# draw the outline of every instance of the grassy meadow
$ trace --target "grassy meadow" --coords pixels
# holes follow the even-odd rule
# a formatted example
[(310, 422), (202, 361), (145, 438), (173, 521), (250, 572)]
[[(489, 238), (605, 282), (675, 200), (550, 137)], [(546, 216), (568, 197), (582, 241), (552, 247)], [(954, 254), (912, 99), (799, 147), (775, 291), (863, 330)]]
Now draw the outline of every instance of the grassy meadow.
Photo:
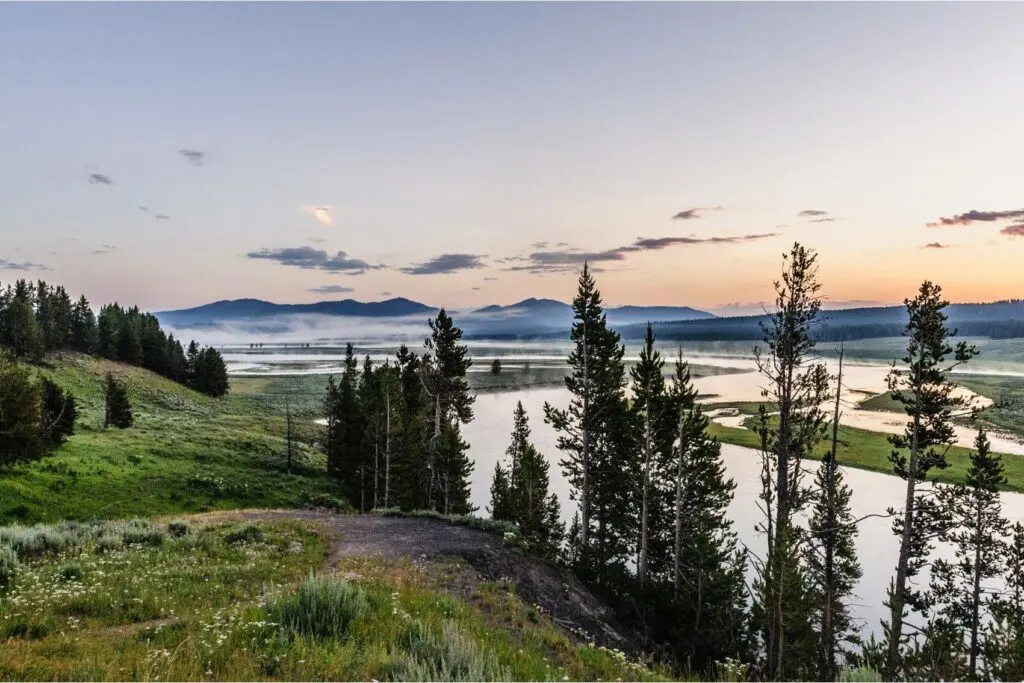
[(329, 541), (313, 523), (222, 524), (180, 520), (6, 528), (3, 532), (22, 558), (13, 570), (0, 576), (7, 588), (0, 589), (0, 678), (7, 680), (484, 680), (666, 680), (667, 672), (628, 661), (622, 653), (570, 641), (545, 614), (517, 599), (514, 586), (504, 581), (473, 585), (463, 597), (444, 591), (465, 566), (457, 559), (415, 563), (367, 557), (344, 557), (334, 574), (321, 573)]

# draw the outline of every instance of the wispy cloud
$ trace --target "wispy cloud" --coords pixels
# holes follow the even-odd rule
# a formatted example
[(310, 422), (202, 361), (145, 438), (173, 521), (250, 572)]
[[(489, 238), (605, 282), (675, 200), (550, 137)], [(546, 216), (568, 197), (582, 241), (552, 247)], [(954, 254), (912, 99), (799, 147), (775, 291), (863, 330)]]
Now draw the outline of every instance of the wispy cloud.
[(1006, 220), (1013, 220), (1024, 219), (1024, 209), (1018, 209), (1016, 210), (994, 211), (984, 211), (972, 210), (950, 217), (940, 217), (937, 221), (928, 223), (927, 227), (967, 226), (976, 223), (981, 223), (1000, 222)]
[(306, 238), (312, 243), (322, 243), (327, 241), (325, 237), (315, 236), (314, 237), (310, 237)]
[(837, 217), (825, 217), (823, 218), (819, 218), (808, 221), (810, 223), (820, 223), (831, 222), (841, 220), (841, 218)]
[(484, 277), (483, 280), (486, 281), (495, 281), (499, 279), (496, 277)]
[(425, 262), (402, 268), (403, 273), (414, 275), (422, 275), (443, 274), (484, 267), (483, 256), (463, 253), (451, 253), (438, 256)]
[(600, 251), (589, 251), (571, 248), (534, 252), (524, 257), (511, 257), (505, 262), (518, 262), (521, 264), (505, 267), (506, 271), (522, 271), (538, 274), (574, 271), (585, 262), (595, 264), (624, 261), (632, 253), (660, 250), (676, 246), (721, 245), (741, 244), (775, 237), (780, 234), (775, 232), (734, 236), (702, 238), (693, 236), (648, 238), (637, 238), (633, 243), (612, 249)]
[(170, 220), (170, 218), (168, 215), (160, 213), (155, 216), (156, 221), (157, 220)]
[(798, 217), (807, 217), (811, 218), (818, 217), (827, 216), (829, 212), (822, 210), (818, 210), (803, 210), (798, 213)]
[(329, 272), (342, 272), (352, 274), (361, 274), (369, 270), (381, 269), (386, 266), (379, 264), (370, 264), (364, 260), (351, 258), (343, 251), (339, 251), (333, 256), (324, 251), (308, 246), (274, 249), (263, 249), (248, 253), (247, 257), (251, 259), (270, 260), (285, 266), (290, 266), (305, 269), (314, 269)]
[(19, 271), (49, 271), (48, 267), (42, 264), (27, 261), (23, 262), (14, 262), (4, 259), (0, 259), (0, 270)]
[(323, 286), (308, 289), (307, 291), (316, 293), (327, 294), (347, 293), (355, 291), (353, 288), (341, 285), (321, 285)]
[(88, 177), (88, 181), (90, 184), (94, 184), (113, 185), (114, 183), (113, 179), (109, 176), (99, 173), (90, 173)]
[(334, 207), (330, 205), (316, 205), (314, 206), (307, 206), (301, 207), (302, 211), (313, 216), (316, 221), (323, 225), (330, 227), (334, 226), (334, 220), (331, 213)]
[(1024, 222), (1020, 222), (1005, 227), (1001, 229), (1000, 233), (1007, 236), (1014, 237), (1020, 237), (1024, 238)]
[(691, 220), (701, 218), (700, 213), (712, 211), (723, 211), (723, 206), (714, 206), (712, 207), (697, 207), (684, 210), (679, 212), (673, 216), (673, 219), (680, 220)]
[(137, 207), (140, 211), (145, 212), (149, 212), (149, 207), (140, 205), (140, 206)]
[(922, 248), (925, 249), (946, 249), (951, 248), (951, 245), (943, 244), (939, 242), (933, 242), (925, 244)]
[(194, 166), (201, 166), (205, 163), (206, 153), (202, 151), (189, 149), (179, 149), (178, 153)]
[(388, 296), (388, 297), (392, 296), (392, 292), (388, 291), (383, 291), (378, 293), (379, 296)]
[(116, 245), (104, 244), (98, 248), (90, 252), (95, 255), (99, 255), (108, 253), (112, 251), (116, 250)]
[(481, 287), (475, 286), (470, 288), (472, 289), (470, 290), (475, 291), (479, 291)]

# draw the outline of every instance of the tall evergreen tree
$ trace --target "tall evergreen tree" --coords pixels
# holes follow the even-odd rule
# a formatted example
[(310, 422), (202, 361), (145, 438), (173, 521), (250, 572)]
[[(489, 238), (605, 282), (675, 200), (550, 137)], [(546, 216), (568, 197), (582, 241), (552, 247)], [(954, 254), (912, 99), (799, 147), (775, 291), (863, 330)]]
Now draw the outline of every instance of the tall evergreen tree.
[(817, 361), (811, 327), (817, 318), (821, 306), (816, 253), (796, 243), (784, 258), (782, 278), (776, 282), (776, 309), (762, 325), (767, 351), (754, 350), (758, 369), (768, 383), (762, 397), (779, 408), (777, 416), (770, 416), (766, 404), (761, 405), (759, 419), (762, 459), (762, 508), (766, 518), (762, 528), (767, 540), (767, 553), (758, 578), (754, 613), (760, 624), (764, 649), (763, 676), (779, 680), (810, 675), (816, 660), (807, 574), (800, 562), (800, 530), (793, 520), (808, 502), (809, 492), (803, 481), (803, 462), (822, 438), (826, 418), (819, 406), (828, 398), (829, 382), (825, 365)]
[(411, 351), (403, 343), (396, 356), (400, 399), (398, 409), (400, 428), (393, 448), (392, 481), (390, 489), (394, 495), (393, 504), (404, 509), (425, 508), (430, 507), (430, 489), (431, 473), (427, 456), (427, 445), (429, 437), (433, 430), (433, 422), (427, 415), (433, 411), (433, 400), (427, 396), (422, 376), (423, 368), (422, 358)]
[(2, 341), (5, 346), (9, 347), (16, 357), (37, 360), (41, 358), (44, 348), (43, 338), (33, 309), (35, 297), (33, 287), (23, 279), (16, 283), (5, 312), (3, 328), (4, 337)]
[(130, 428), (134, 423), (134, 417), (126, 389), (123, 383), (113, 377), (112, 373), (107, 373), (104, 384), (105, 404), (105, 413), (104, 428), (115, 427), (122, 429)]
[(749, 633), (746, 604), (745, 558), (728, 512), (737, 485), (726, 473), (719, 443), (707, 433), (710, 420), (704, 415), (680, 348), (676, 361), (674, 374), (667, 393), (668, 411), (674, 422), (663, 484), (668, 510), (664, 517), (664, 534), (670, 549), (664, 569), (654, 564), (654, 573), (666, 586), (666, 599), (659, 601), (667, 627), (663, 640), (671, 644), (676, 661), (688, 662), (695, 671), (708, 671), (713, 663), (729, 658), (746, 659), (749, 649)]
[(818, 680), (838, 680), (840, 668), (839, 656), (849, 655), (848, 646), (859, 642), (859, 636), (850, 615), (848, 602), (862, 573), (856, 554), (855, 541), (858, 529), (850, 507), (851, 490), (844, 482), (837, 455), (844, 353), (841, 347), (835, 397), (831, 447), (817, 471), (809, 523), (810, 537), (806, 552), (810, 578), (816, 593), (818, 605), (818, 630), (819, 652), (817, 674)]
[(955, 548), (955, 562), (939, 559), (934, 562), (932, 570), (932, 588), (942, 616), (962, 630), (966, 637), (967, 680), (978, 680), (984, 625), (988, 623), (994, 599), (992, 582), (1003, 574), (1007, 550), (1004, 538), (1009, 535), (1009, 524), (1002, 516), (999, 490), (1006, 482), (1001, 455), (992, 453), (986, 433), (981, 428), (975, 441), (975, 448), (964, 484), (937, 488), (938, 503), (950, 512), (950, 523), (941, 539)]
[(44, 448), (40, 406), (41, 396), (40, 387), (32, 381), (31, 371), (4, 353), (0, 353), (0, 466), (33, 460), (43, 456)]
[(327, 454), (328, 471), (339, 480), (342, 491), (353, 505), (363, 505), (363, 492), (361, 486), (361, 453), (363, 434), (363, 425), (358, 392), (360, 382), (358, 364), (352, 344), (347, 344), (343, 372), (340, 382), (334, 385), (333, 378), (329, 380), (328, 391), (327, 419), (328, 423)]
[(545, 403), (545, 419), (558, 433), (557, 446), (565, 456), (561, 463), (564, 474), (573, 490), (571, 497), (578, 502), (580, 514), (577, 537), (569, 537), (568, 542), (579, 547), (569, 553), (580, 559), (576, 571), (582, 577), (608, 586), (625, 576), (627, 556), (635, 545), (636, 535), (631, 522), (635, 520), (630, 493), (632, 485), (621, 473), (632, 445), (625, 396), (624, 348), (620, 344), (619, 335), (608, 327), (600, 295), (586, 264), (579, 279), (578, 290), (573, 302), (574, 318), (570, 338), (575, 346), (569, 356), (570, 373), (564, 381), (572, 396), (569, 407), (563, 411)]
[(428, 499), (432, 508), (448, 512), (455, 510), (470, 511), (468, 477), (474, 466), (468, 455), (468, 447), (461, 438), (459, 425), (472, 421), (474, 397), (469, 391), (466, 374), (473, 361), (468, 355), (468, 347), (460, 343), (463, 333), (442, 308), (435, 319), (429, 321), (431, 336), (424, 342), (428, 353), (420, 367), (422, 384), (432, 403), (433, 428), (428, 447), (428, 466), (429, 480)]
[(51, 448), (59, 447), (74, 431), (78, 413), (76, 402), (73, 396), (65, 392), (51, 380), (44, 378), (41, 382), (41, 408), (40, 425), (44, 442)]
[(1024, 680), (1024, 524), (1017, 522), (1013, 526), (1009, 541), (1005, 546), (1004, 571), (1003, 578), (1005, 589), (991, 604), (992, 622), (985, 634), (983, 644), (985, 678), (1006, 681)]
[(513, 428), (509, 445), (506, 451), (506, 462), (497, 462), (491, 491), (492, 517), (511, 521), (517, 524), (523, 537), (537, 554), (552, 560), (557, 559), (565, 529), (560, 520), (560, 508), (556, 495), (550, 492), (549, 465), (544, 457), (531, 442), (528, 417), (520, 401), (513, 414)]
[(946, 450), (956, 441), (951, 420), (953, 412), (967, 408), (966, 399), (954, 393), (955, 386), (946, 377), (954, 367), (967, 362), (977, 353), (977, 349), (961, 341), (954, 348), (948, 340), (956, 334), (947, 330), (944, 310), (948, 303), (942, 298), (940, 286), (927, 281), (922, 284), (917, 297), (905, 301), (909, 319), (904, 334), (909, 338), (902, 371), (894, 361), (889, 377), (889, 387), (893, 399), (903, 404), (909, 418), (905, 433), (889, 437), (894, 449), (890, 457), (895, 473), (906, 481), (905, 510), (894, 520), (893, 529), (899, 538), (900, 549), (896, 573), (888, 594), (889, 621), (883, 625), (886, 652), (884, 673), (890, 681), (901, 675), (907, 638), (904, 632), (904, 621), (909, 611), (925, 612), (933, 602), (926, 591), (915, 589), (910, 583), (927, 564), (932, 544), (948, 527), (948, 511), (932, 497), (918, 488), (931, 470), (947, 468)]
[(665, 386), (663, 372), (664, 362), (654, 346), (655, 339), (652, 327), (648, 322), (638, 364), (631, 369), (635, 444), (634, 451), (638, 456), (636, 465), (637, 497), (639, 501), (639, 536), (637, 558), (637, 578), (641, 588), (647, 584), (650, 572), (650, 548), (655, 519), (662, 507), (656, 499), (657, 493), (656, 487), (663, 473), (659, 465), (659, 447), (663, 441), (661, 437), (665, 423)]
[(72, 337), (71, 345), (74, 350), (84, 353), (93, 353), (99, 343), (99, 338), (95, 314), (94, 314), (86, 297), (82, 295), (73, 308), (72, 315), (71, 333)]

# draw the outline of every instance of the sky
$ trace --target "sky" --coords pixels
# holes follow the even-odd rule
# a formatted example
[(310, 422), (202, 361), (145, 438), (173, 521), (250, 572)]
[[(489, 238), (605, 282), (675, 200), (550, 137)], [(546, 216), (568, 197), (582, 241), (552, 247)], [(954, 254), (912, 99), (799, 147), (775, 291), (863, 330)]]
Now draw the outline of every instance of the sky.
[(156, 311), (248, 296), (280, 302), (401, 297), (456, 309), (542, 297), (570, 300), (581, 261), (589, 260), (608, 304), (686, 305), (737, 313), (771, 297), (783, 254), (796, 240), (819, 252), (820, 274), (830, 305), (901, 302), (927, 278), (940, 283), (952, 301), (981, 301), (1024, 296), (1024, 40), (1024, 3), (726, 3), (255, 3), (0, 3), (0, 281), (44, 278), (100, 304), (116, 300)]

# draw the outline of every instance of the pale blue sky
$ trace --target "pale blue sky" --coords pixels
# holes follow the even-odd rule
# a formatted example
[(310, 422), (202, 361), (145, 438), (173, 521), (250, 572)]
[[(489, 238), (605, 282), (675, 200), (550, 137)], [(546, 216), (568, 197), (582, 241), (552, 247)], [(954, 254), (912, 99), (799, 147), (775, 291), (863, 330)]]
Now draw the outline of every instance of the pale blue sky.
[[(823, 280), (833, 300), (899, 301), (927, 276), (940, 281), (955, 301), (1021, 296), (1024, 238), (1001, 234), (1013, 217), (930, 229), (926, 223), (972, 210), (1006, 212), (1024, 209), (1024, 3), (794, 4), (327, 4), (0, 4), (0, 281), (26, 275), (58, 281), (100, 303), (113, 299), (157, 309), (246, 296), (296, 302), (339, 297), (378, 299), (383, 291), (449, 307), (510, 302), (529, 296), (571, 297), (574, 273), (537, 274), (507, 267), (544, 269), (579, 258), (557, 243), (592, 254), (607, 270), (598, 279), (609, 302), (712, 306), (765, 299), (783, 251), (795, 238), (821, 251)], [(728, 242), (637, 248), (636, 238), (744, 238)], [(328, 264), (355, 260), (383, 268), (332, 272), (282, 263)], [(446, 254), (447, 274), (403, 273)], [(322, 225), (302, 207), (332, 206), (333, 226)], [(717, 206), (695, 220), (671, 220), (679, 210)], [(796, 214), (810, 208), (842, 220), (814, 223)], [(180, 149), (203, 151), (203, 165), (191, 164)], [(352, 293), (319, 294), (308, 290), (334, 285)], [(43, 264), (48, 270), (12, 270), (13, 265)], [(113, 183), (88, 182), (95, 172)]]

